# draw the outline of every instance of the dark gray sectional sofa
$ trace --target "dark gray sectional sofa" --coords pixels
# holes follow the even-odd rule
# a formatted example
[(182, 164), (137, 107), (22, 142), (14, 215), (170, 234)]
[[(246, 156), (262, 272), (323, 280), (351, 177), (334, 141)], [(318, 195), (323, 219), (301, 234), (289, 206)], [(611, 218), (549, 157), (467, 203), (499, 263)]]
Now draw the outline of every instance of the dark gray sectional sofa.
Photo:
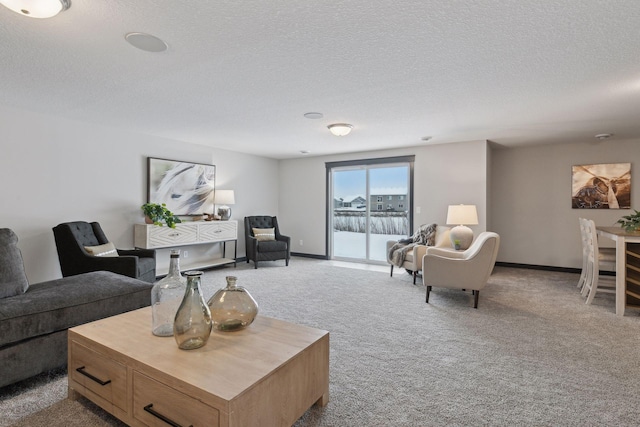
[(35, 284), (28, 284), (24, 270), (22, 257), (17, 245), (18, 239), (11, 229), (0, 228), (0, 387), (25, 379), (45, 371), (65, 365), (67, 361), (67, 328), (150, 305), (150, 295), (152, 284), (136, 279), (105, 271), (91, 272)]

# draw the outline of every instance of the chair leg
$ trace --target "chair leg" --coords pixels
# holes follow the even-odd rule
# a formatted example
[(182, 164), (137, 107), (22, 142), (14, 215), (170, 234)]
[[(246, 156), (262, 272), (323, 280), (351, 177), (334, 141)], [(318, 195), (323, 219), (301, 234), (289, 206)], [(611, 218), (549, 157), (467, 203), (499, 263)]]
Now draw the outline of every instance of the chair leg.
[(414, 286), (416, 284), (417, 272), (418, 271), (414, 271), (413, 274), (413, 282)]
[(426, 303), (429, 303), (429, 298), (432, 286), (431, 288), (431, 286), (427, 286), (426, 289)]
[(257, 269), (258, 267), (258, 262), (256, 261), (254, 261), (254, 269)]
[(390, 270), (390, 277), (393, 277), (393, 271), (394, 267), (392, 263)]
[(475, 290), (474, 305), (474, 309), (477, 309), (479, 296), (479, 290)]
[(289, 259), (286, 259), (286, 266), (290, 265), (289, 264)]

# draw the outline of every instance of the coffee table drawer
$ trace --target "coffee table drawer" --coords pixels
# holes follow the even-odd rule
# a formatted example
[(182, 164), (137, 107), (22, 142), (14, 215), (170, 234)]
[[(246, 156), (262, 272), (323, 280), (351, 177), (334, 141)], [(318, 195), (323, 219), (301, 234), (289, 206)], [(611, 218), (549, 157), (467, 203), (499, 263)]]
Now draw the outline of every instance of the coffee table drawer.
[(71, 348), (72, 356), (69, 368), (68, 367), (69, 374), (74, 381), (94, 393), (121, 409), (126, 410), (127, 386), (127, 370), (125, 366), (114, 361), (97, 352), (90, 349), (76, 342), (72, 342)]
[(191, 426), (195, 427), (204, 426), (219, 427), (219, 411), (203, 403), (158, 381), (152, 379), (134, 370), (133, 379), (134, 398), (133, 413), (134, 418), (149, 426), (165, 427), (169, 425)]

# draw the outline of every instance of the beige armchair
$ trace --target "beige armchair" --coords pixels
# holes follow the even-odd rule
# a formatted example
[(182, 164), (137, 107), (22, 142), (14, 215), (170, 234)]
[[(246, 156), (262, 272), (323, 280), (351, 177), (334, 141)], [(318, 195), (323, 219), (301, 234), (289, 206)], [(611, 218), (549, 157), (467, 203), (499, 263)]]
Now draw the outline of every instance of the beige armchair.
[(474, 308), (477, 308), (480, 290), (484, 288), (489, 278), (495, 264), (499, 247), (500, 238), (498, 234), (493, 232), (482, 232), (466, 251), (453, 251), (432, 247), (428, 247), (422, 260), (423, 282), (426, 288), (426, 302), (428, 303), (432, 287), (440, 287), (466, 290), (471, 289), (474, 295)]
[[(415, 285), (418, 272), (422, 270), (422, 259), (426, 252), (428, 246), (422, 245), (416, 245), (406, 254), (404, 262), (400, 267), (406, 269), (409, 274), (412, 274), (413, 278), (413, 283)], [(435, 247), (443, 248), (452, 250), (453, 247), (450, 241), (450, 227), (442, 226), (437, 226), (435, 242)], [(398, 242), (394, 240), (389, 240), (386, 247), (387, 261), (390, 265), (390, 276), (393, 277), (394, 264), (390, 260), (391, 247)]]

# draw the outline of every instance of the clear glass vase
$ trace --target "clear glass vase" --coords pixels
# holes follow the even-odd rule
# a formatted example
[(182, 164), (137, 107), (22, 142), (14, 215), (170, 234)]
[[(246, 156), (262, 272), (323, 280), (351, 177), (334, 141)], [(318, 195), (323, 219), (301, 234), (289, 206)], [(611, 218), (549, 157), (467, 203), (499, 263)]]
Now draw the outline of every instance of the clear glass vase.
[(203, 273), (200, 271), (190, 271), (185, 273), (187, 280), (186, 288), (183, 299), (178, 309), (175, 317), (173, 330), (175, 339), (180, 349), (188, 350), (198, 348), (205, 345), (211, 333), (212, 327), (211, 313), (202, 295), (201, 288), (201, 277)]
[(237, 278), (233, 276), (226, 276), (227, 285), (226, 288), (220, 289), (211, 297), (207, 303), (210, 309), (214, 328), (221, 331), (232, 331), (244, 328), (253, 322), (258, 312), (258, 306), (256, 302), (244, 287), (236, 285)]
[(180, 254), (180, 250), (171, 250), (169, 270), (167, 276), (155, 283), (151, 292), (152, 318), (152, 334), (164, 337), (173, 336), (173, 326), (176, 313), (184, 295), (186, 284), (186, 279), (181, 275), (179, 262)]

